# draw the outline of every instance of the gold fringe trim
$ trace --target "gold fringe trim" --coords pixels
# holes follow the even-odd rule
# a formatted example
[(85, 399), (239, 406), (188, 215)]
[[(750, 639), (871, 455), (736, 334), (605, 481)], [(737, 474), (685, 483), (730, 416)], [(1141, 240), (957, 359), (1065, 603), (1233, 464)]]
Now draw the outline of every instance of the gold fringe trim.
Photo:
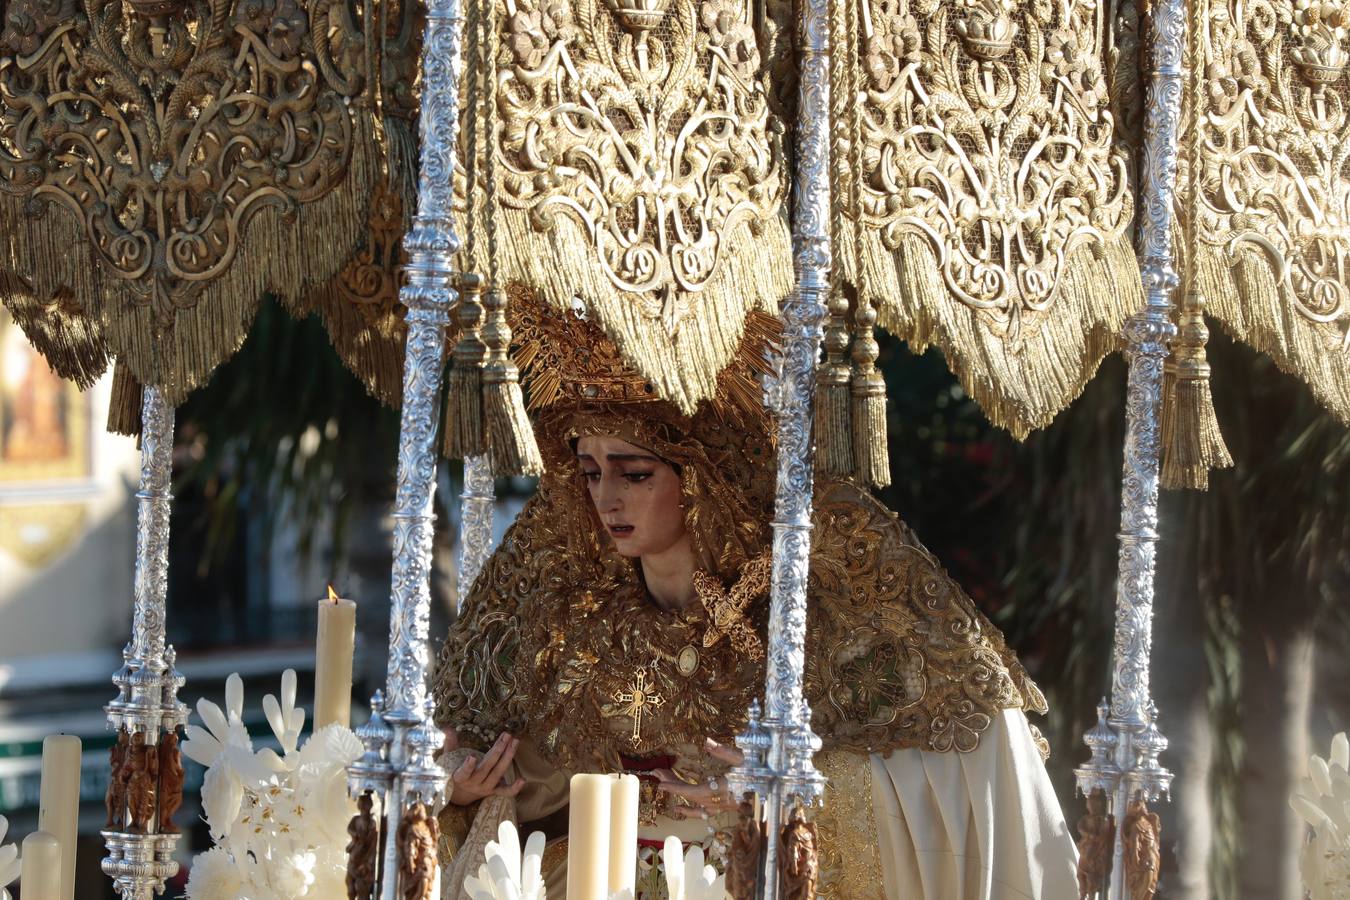
[(888, 450), (888, 431), (886, 417), (886, 384), (875, 363), (880, 351), (873, 332), (877, 314), (870, 301), (859, 299), (855, 313), (852, 346), (852, 408), (853, 446), (857, 479), (864, 485), (878, 489), (889, 485), (891, 480)]
[(114, 370), (107, 424), (107, 430), (112, 433), (135, 437), (139, 437), (142, 430), (142, 411), (143, 401), (142, 386), (131, 373), (128, 368), (119, 362), (114, 366)]
[[(44, 301), (39, 297), (30, 283), (16, 273), (2, 268), (6, 257), (0, 257), (0, 301), (10, 312), (15, 322), (58, 375), (75, 383), (83, 390), (93, 385), (106, 370), (109, 363), (104, 336), (98, 322), (86, 315), (74, 291), (66, 286), (57, 286)], [(10, 197), (0, 197), (0, 232), (11, 234), (11, 223), (22, 214), (19, 202)]]
[(303, 302), (321, 317), (331, 342), (340, 359), (373, 397), (395, 410), (401, 405), (407, 313), (400, 301), (402, 246), (416, 203), (416, 193), (402, 193), (408, 189), (391, 172), (387, 183), (377, 188), (371, 196), (365, 240), (340, 271), (325, 286), (306, 295)]
[(814, 424), (816, 466), (824, 474), (845, 477), (853, 476), (855, 469), (850, 402), (850, 371), (848, 359), (849, 337), (847, 326), (849, 299), (843, 290), (837, 288), (831, 292), (829, 303), (829, 318), (825, 326), (824, 344), (826, 356), (818, 372)]
[(1242, 249), (1234, 260), (1221, 248), (1203, 244), (1196, 253), (1195, 270), (1212, 315), (1234, 338), (1271, 357), (1280, 369), (1307, 382), (1315, 398), (1340, 420), (1350, 426), (1350, 348), (1336, 326), (1312, 322), (1296, 310), (1286, 288), (1280, 285), (1269, 261), (1253, 250)]
[(1214, 410), (1209, 378), (1198, 379), (1175, 377), (1170, 414), (1165, 414), (1163, 438), (1165, 450), (1161, 486), (1166, 489), (1208, 490), (1210, 469), (1231, 467), (1233, 462), (1220, 431)]
[(776, 314), (779, 302), (789, 294), (794, 281), (790, 233), (785, 214), (763, 223), (758, 234), (745, 222), (723, 235), (725, 241), (716, 272), (701, 292), (683, 294), (689, 303), (676, 334), (670, 335), (659, 316), (647, 315), (639, 306), (641, 299), (617, 290), (595, 257), (589, 236), (581, 225), (561, 214), (551, 220), (549, 231), (540, 231), (526, 212), (502, 207), (498, 212), (500, 273), (503, 283), (518, 282), (533, 289), (547, 304), (562, 312), (571, 312), (574, 298), (579, 298), (626, 360), (652, 384), (658, 396), (675, 404), (683, 413), (692, 414), (699, 402), (715, 396), (718, 375), (735, 357), (748, 311), (759, 309)]
[[(360, 242), (365, 228), (370, 187), (380, 175), (376, 122), (360, 111), (353, 117), (352, 154), (346, 179), (334, 191), (317, 200), (299, 205), (289, 220), (279, 208), (263, 207), (249, 220), (240, 238), (234, 260), (222, 274), (205, 285), (190, 306), (174, 309), (171, 321), (158, 321), (149, 303), (123, 279), (109, 275), (90, 248), (82, 225), (59, 204), (49, 204), (38, 218), (27, 217), (17, 203), (0, 203), (0, 229), (11, 238), (1, 247), (10, 259), (0, 258), (0, 266), (25, 276), (38, 296), (55, 296), (64, 291), (86, 304), (87, 316), (96, 321), (101, 334), (101, 354), (115, 357), (139, 382), (160, 385), (170, 405), (178, 405), (242, 344), (264, 293), (277, 294), (293, 312), (306, 315), (305, 296), (338, 272)], [(46, 340), (34, 345), (49, 359), (59, 360), (70, 355), (70, 341)], [(96, 369), (97, 351), (85, 369)]]
[(840, 477), (851, 477), (854, 473), (854, 462), (849, 373), (847, 369), (824, 367), (818, 377), (814, 423), (815, 445), (815, 464), (822, 474)]
[(1213, 405), (1206, 351), (1208, 332), (1204, 322), (1205, 298), (1194, 283), (1183, 301), (1179, 319), (1179, 327), (1164, 374), (1162, 424), (1161, 434), (1163, 454), (1161, 486), (1166, 489), (1207, 490), (1210, 469), (1231, 467), (1233, 462), (1222, 436)]
[(487, 324), (483, 333), (489, 356), (483, 370), (483, 413), (493, 471), (497, 476), (542, 475), (544, 465), (526, 409), (519, 379), (519, 370), (510, 356), (511, 330), (506, 319), (506, 294), (494, 286), (485, 295), (484, 302), (487, 312)]
[(487, 449), (487, 439), (483, 422), (483, 370), (487, 349), (481, 337), (481, 328), (484, 317), (482, 298), (483, 278), (473, 271), (460, 274), (460, 299), (456, 309), (462, 333), (453, 351), (453, 365), (447, 382), (442, 452), (446, 457), (464, 459), (484, 453)]
[[(1038, 322), (1025, 322), (1017, 345), (991, 330), (982, 314), (955, 300), (946, 288), (931, 245), (920, 234), (903, 234), (898, 250), (887, 249), (876, 230), (863, 230), (858, 239), (861, 272), (845, 272), (850, 281), (861, 286), (860, 295), (877, 306), (880, 326), (910, 343), (920, 352), (930, 344), (939, 345), (964, 389), (982, 408), (993, 423), (1010, 431), (1019, 440), (1035, 429), (1047, 426), (1056, 414), (1075, 399), (1095, 373), (1102, 359), (1122, 346), (1121, 331), (1127, 317), (1143, 305), (1143, 293), (1137, 260), (1126, 237), (1111, 238), (1105, 246), (1080, 246), (1069, 255), (1051, 312)], [(852, 269), (846, 253), (837, 260)]]

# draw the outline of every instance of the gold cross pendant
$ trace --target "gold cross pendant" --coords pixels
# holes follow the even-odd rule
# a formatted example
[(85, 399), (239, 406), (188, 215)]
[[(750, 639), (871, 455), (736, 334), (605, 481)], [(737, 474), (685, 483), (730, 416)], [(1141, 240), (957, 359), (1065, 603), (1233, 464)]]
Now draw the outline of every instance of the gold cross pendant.
[(626, 705), (620, 714), (632, 717), (633, 725), (630, 738), (633, 747), (641, 746), (643, 718), (647, 709), (655, 709), (665, 704), (665, 697), (650, 690), (647, 684), (647, 672), (640, 669), (636, 675), (634, 683), (627, 688), (616, 691), (613, 697), (618, 702)]

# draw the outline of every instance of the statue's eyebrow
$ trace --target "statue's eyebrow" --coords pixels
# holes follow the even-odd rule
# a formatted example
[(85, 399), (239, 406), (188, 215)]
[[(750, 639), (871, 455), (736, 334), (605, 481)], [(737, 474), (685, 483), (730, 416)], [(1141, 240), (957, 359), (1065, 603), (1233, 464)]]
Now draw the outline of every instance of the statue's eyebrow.
[[(604, 457), (611, 462), (639, 461), (662, 462), (659, 458), (655, 456), (646, 454), (608, 454)], [(579, 461), (586, 461), (595, 462), (594, 457), (588, 454), (577, 454), (576, 457)]]

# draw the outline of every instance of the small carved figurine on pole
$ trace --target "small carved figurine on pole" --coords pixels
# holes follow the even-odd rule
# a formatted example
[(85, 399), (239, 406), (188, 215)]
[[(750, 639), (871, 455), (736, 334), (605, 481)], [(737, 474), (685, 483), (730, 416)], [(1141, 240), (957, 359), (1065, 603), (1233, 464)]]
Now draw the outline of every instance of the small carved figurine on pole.
[(816, 900), (819, 873), (818, 845), (815, 825), (806, 819), (805, 810), (800, 804), (793, 808), (788, 824), (782, 831), (782, 897), (786, 900)]
[(373, 801), (371, 791), (366, 791), (357, 799), (358, 812), (349, 823), (347, 830), (351, 839), (346, 848), (348, 862), (346, 884), (348, 900), (370, 900), (376, 885), (376, 869), (378, 845), (378, 829), (372, 813)]
[(1160, 863), (1160, 819), (1158, 815), (1149, 811), (1144, 800), (1137, 797), (1129, 802), (1123, 826), (1124, 862), (1124, 882), (1130, 900), (1152, 900), (1157, 888)]
[(123, 770), (128, 772), (128, 794), (130, 810), (130, 832), (134, 834), (146, 834), (155, 817), (156, 796), (158, 777), (158, 756), (153, 746), (147, 745), (145, 732), (138, 731), (132, 734), (130, 752)]
[(435, 884), (436, 851), (439, 840), (439, 826), (437, 821), (428, 815), (425, 804), (419, 801), (413, 803), (406, 812), (398, 828), (398, 840), (400, 891), (405, 900), (432, 900)]
[(161, 736), (158, 751), (159, 799), (159, 833), (176, 833), (180, 830), (171, 819), (182, 805), (185, 776), (185, 771), (182, 764), (177, 731), (168, 731)]
[(125, 769), (129, 751), (129, 733), (124, 729), (119, 729), (116, 743), (112, 746), (110, 754), (110, 776), (105, 798), (108, 817), (105, 827), (109, 830), (119, 830), (124, 827), (128, 794), (128, 780), (129, 772)]
[(1080, 900), (1102, 900), (1106, 890), (1106, 881), (1110, 872), (1114, 847), (1115, 825), (1114, 816), (1107, 812), (1107, 798), (1104, 790), (1098, 789), (1091, 792), (1087, 797), (1088, 812), (1079, 820), (1078, 827), (1080, 834), (1078, 845), (1079, 856), (1077, 874)]
[(765, 840), (764, 826), (756, 812), (753, 797), (748, 794), (741, 802), (739, 808), (739, 821), (733, 836), (729, 855), (726, 882), (727, 891), (733, 900), (755, 900)]

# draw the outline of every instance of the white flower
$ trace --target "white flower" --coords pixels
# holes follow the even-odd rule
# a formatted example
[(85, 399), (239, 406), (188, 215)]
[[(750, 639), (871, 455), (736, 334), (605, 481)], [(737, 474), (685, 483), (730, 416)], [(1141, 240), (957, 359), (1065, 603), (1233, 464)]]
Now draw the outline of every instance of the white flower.
[(305, 710), (296, 707), (297, 678), (294, 669), (287, 669), (283, 674), (280, 704), (272, 694), (266, 695), (263, 700), (263, 707), (267, 720), (283, 750), (288, 755), (294, 751), (305, 720)]
[(18, 856), (18, 849), (13, 843), (3, 844), (4, 839), (8, 830), (8, 820), (0, 814), (0, 900), (9, 900), (9, 892), (4, 888), (19, 877), (21, 870), (21, 866)]
[(203, 813), (213, 840), (218, 841), (230, 832), (231, 828), (236, 824), (245, 795), (243, 786), (236, 774), (227, 767), (214, 766), (207, 769), (201, 790)]
[(197, 711), (206, 728), (188, 724), (185, 729), (186, 739), (180, 748), (184, 755), (204, 766), (212, 766), (228, 747), (242, 748), (251, 754), (252, 746), (247, 730), (242, 722), (243, 690), (242, 680), (236, 672), (227, 679), (226, 690), (227, 711), (223, 712), (216, 704), (203, 698), (198, 700)]
[(243, 885), (240, 869), (227, 851), (218, 846), (194, 857), (186, 889), (188, 900), (233, 900)]
[(304, 897), (315, 880), (314, 870), (317, 862), (315, 853), (311, 851), (283, 856), (272, 861), (269, 876), (269, 886), (281, 897)]
[(1333, 738), (1330, 757), (1326, 760), (1313, 755), (1309, 763), (1309, 776), (1290, 799), (1291, 806), (1314, 830), (1314, 839), (1304, 846), (1299, 862), (1304, 885), (1313, 900), (1350, 900), (1350, 741), (1343, 732)]
[(670, 900), (723, 900), (727, 896), (723, 876), (718, 874), (713, 866), (705, 864), (704, 850), (698, 845), (691, 846), (686, 856), (679, 838), (671, 836), (666, 839), (662, 854), (662, 860)]
[(499, 824), (498, 839), (487, 844), (485, 850), (486, 862), (480, 866), (476, 877), (471, 875), (465, 878), (464, 888), (472, 900), (545, 900), (546, 890), (541, 871), (545, 840), (542, 832), (532, 833), (526, 844), (523, 857), (516, 826), (510, 820)]

